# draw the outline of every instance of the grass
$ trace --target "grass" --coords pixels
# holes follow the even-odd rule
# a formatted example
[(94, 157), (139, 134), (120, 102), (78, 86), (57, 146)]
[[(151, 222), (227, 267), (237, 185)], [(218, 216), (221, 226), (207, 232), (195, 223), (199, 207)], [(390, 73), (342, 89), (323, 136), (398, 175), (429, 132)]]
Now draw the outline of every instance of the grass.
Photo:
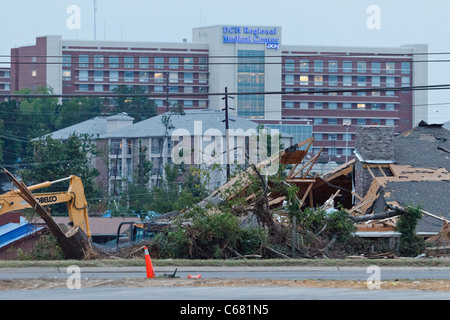
[[(279, 259), (271, 259), (263, 260), (259, 259), (237, 260), (192, 260), (152, 259), (153, 266), (226, 266), (230, 267), (235, 266), (306, 266), (329, 267), (333, 266), (346, 267), (366, 267), (371, 265), (397, 267), (450, 267), (450, 258), (424, 258), (420, 259), (408, 258), (384, 259), (374, 259), (362, 258), (360, 259), (295, 259), (291, 260)], [(142, 259), (110, 259), (88, 260), (65, 260), (43, 261), (36, 260), (32, 261), (28, 260), (4, 260), (0, 261), (0, 268), (52, 267), (67, 267), (71, 265), (76, 265), (82, 267), (122, 267), (145, 266), (145, 261), (143, 257)]]

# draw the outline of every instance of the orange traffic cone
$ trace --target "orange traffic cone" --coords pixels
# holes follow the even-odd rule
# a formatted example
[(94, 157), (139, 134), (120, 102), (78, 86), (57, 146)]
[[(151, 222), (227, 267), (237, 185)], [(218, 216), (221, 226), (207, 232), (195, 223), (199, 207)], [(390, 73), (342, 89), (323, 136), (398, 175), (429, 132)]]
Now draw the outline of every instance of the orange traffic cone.
[(144, 247), (145, 249), (145, 258), (146, 266), (147, 278), (154, 278), (155, 276), (155, 275), (152, 264), (148, 249), (146, 248), (148, 247)]
[(199, 274), (197, 275), (188, 275), (188, 278), (201, 278), (201, 275)]

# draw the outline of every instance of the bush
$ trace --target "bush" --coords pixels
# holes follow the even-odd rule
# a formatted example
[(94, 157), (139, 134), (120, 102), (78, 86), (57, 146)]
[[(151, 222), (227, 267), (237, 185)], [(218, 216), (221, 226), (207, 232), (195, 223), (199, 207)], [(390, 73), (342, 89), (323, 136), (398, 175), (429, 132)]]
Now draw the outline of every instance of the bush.
[(420, 207), (406, 206), (406, 213), (401, 215), (396, 225), (397, 231), (401, 233), (400, 239), (399, 252), (400, 254), (408, 256), (415, 256), (423, 252), (425, 246), (424, 239), (421, 237), (416, 235), (415, 229), (417, 228), (418, 221), (422, 216), (422, 212)]
[(238, 219), (231, 213), (227, 212), (221, 212), (207, 213), (206, 210), (196, 208), (190, 213), (191, 223), (186, 226), (178, 225), (175, 230), (171, 231), (166, 234), (160, 234), (154, 239), (158, 244), (160, 258), (212, 259), (222, 259), (227, 258), (233, 255), (233, 251), (236, 251), (243, 255), (248, 254), (254, 254), (259, 251), (267, 238), (266, 231), (258, 228), (240, 228)]

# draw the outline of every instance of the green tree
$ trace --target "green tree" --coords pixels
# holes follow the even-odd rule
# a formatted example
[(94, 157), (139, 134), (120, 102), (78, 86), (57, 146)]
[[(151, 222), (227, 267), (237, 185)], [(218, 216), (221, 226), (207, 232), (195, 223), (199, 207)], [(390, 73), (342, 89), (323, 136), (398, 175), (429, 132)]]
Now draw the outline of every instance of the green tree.
[(59, 109), (59, 113), (55, 123), (56, 127), (58, 130), (90, 119), (96, 116), (101, 114), (103, 110), (103, 102), (101, 98), (73, 98), (63, 101), (63, 102)]
[[(83, 182), (85, 193), (87, 199), (97, 199), (101, 197), (102, 193), (95, 180), (99, 173), (97, 169), (93, 169), (90, 164), (91, 157), (97, 154), (96, 146), (88, 135), (78, 135), (72, 134), (66, 141), (56, 140), (48, 136), (43, 137), (36, 140), (32, 140), (29, 145), (30, 151), (30, 156), (25, 159), (27, 163), (27, 168), (21, 170), (19, 173), (25, 183), (29, 185), (47, 181), (52, 181), (73, 175), (79, 176)], [(61, 185), (53, 185), (45, 189), (47, 191), (61, 191)]]
[(139, 86), (130, 86), (120, 85), (112, 91), (116, 94), (124, 95), (122, 96), (114, 97), (114, 103), (116, 107), (114, 111), (119, 113), (120, 112), (125, 112), (137, 122), (153, 117), (157, 114), (156, 107), (154, 101), (145, 96), (144, 97), (145, 92), (143, 88)]

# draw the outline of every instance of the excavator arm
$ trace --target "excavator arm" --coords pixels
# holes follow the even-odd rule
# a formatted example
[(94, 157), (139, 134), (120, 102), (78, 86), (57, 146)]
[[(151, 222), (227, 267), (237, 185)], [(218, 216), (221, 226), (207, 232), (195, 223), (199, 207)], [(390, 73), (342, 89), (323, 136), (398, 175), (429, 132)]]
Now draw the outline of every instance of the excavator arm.
[[(46, 206), (65, 202), (67, 205), (70, 221), (73, 226), (80, 226), (90, 239), (91, 235), (88, 217), (87, 203), (81, 178), (74, 175), (69, 176), (69, 177), (49, 182), (49, 181), (27, 187), (31, 191), (46, 187), (59, 182), (70, 180), (69, 190), (61, 192), (37, 193), (33, 193), (33, 195), (41, 206)], [(21, 197), (21, 191), (14, 189), (0, 195), (0, 215), (11, 211), (22, 210), (27, 208), (31, 208), (31, 205)]]

